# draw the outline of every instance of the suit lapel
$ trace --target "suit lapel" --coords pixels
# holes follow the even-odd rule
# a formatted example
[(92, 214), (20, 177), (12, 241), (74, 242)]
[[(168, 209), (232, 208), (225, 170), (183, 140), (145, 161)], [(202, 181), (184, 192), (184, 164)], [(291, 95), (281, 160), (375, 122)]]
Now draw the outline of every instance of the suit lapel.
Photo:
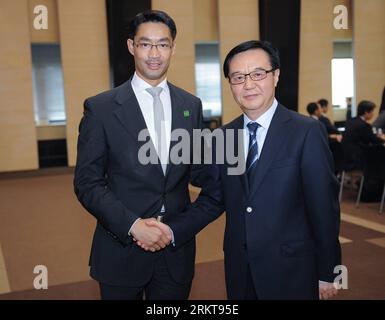
[[(121, 86), (118, 91), (115, 100), (122, 106), (115, 111), (115, 115), (129, 134), (137, 141), (138, 149), (146, 142), (138, 142), (138, 136), (141, 130), (147, 129), (146, 123), (141, 110), (137, 99), (131, 85), (131, 78)], [(163, 172), (159, 161), (156, 165), (157, 170), (163, 177)], [(156, 152), (156, 150), (152, 140), (150, 140), (152, 152)]]
[[(188, 105), (182, 97), (178, 94), (178, 90), (175, 86), (168, 82), (168, 86), (170, 91), (171, 104), (172, 114), (171, 137), (172, 139), (172, 133), (177, 129), (184, 129), (188, 130), (191, 129), (191, 126), (189, 117), (186, 118), (184, 115), (184, 106), (189, 111), (189, 115), (191, 114), (191, 110), (188, 109)], [(170, 140), (169, 157), (170, 161), (170, 153), (172, 149), (179, 141)], [(166, 178), (169, 174), (174, 165), (169, 161), (166, 172)], [(191, 140), (190, 143), (194, 143)]]
[(287, 123), (290, 119), (289, 112), (283, 106), (279, 104), (273, 117), (265, 140), (263, 146), (262, 152), (257, 164), (255, 179), (250, 190), (250, 195), (254, 195), (257, 190), (266, 174), (277, 153), (281, 148), (281, 146), (287, 136)]
[[(244, 155), (244, 138), (243, 131), (238, 131), (244, 129), (244, 118), (243, 113), (242, 115), (235, 119), (232, 123), (227, 126), (225, 130), (234, 130), (234, 152), (239, 149), (240, 154), (238, 154), (239, 161), (242, 161), (244, 166), (246, 162)], [(241, 181), (241, 183), (246, 194), (250, 193), (249, 192), (249, 187), (246, 175), (244, 174), (240, 174), (239, 177)], [(238, 142), (241, 142), (241, 146), (239, 146)], [(226, 140), (228, 138), (226, 133), (225, 131), (226, 136)], [(239, 134), (241, 134), (241, 137), (239, 137)], [(227, 166), (231, 166), (228, 163)]]

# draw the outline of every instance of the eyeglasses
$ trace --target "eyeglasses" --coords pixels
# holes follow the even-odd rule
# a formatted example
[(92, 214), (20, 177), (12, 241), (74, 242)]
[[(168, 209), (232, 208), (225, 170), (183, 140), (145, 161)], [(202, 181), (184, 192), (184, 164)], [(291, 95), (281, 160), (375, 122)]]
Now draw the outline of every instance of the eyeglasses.
[(267, 76), (267, 74), (276, 70), (276, 68), (274, 68), (270, 70), (261, 69), (257, 69), (247, 74), (238, 74), (232, 75), (229, 79), (230, 84), (235, 85), (244, 83), (246, 81), (246, 77), (248, 76), (254, 81), (259, 81), (265, 79)]
[(138, 48), (144, 51), (151, 51), (152, 49), (152, 47), (156, 47), (157, 50), (162, 51), (169, 51), (172, 45), (168, 43), (162, 43), (154, 44), (147, 42), (143, 42), (135, 43), (134, 41), (134, 45)]

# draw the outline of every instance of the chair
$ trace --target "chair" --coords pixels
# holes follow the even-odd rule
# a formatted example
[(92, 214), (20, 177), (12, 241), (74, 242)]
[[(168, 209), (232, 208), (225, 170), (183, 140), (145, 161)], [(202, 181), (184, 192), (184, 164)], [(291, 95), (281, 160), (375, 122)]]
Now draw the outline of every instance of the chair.
[(344, 155), (342, 146), (340, 142), (336, 141), (329, 141), (329, 147), (333, 157), (334, 163), (334, 169), (335, 175), (337, 175), (341, 174), (344, 168)]
[(359, 161), (357, 161), (357, 157), (358, 151), (356, 147), (346, 143), (342, 142), (339, 146), (334, 145), (334, 149), (331, 148), (333, 155), (335, 163), (335, 170), (337, 173), (341, 173), (340, 178), (339, 203), (341, 203), (342, 199), (343, 189), (346, 176), (349, 176), (353, 183), (361, 179), (363, 172), (359, 167), (360, 167)]
[(365, 179), (376, 179), (384, 182), (380, 205), (379, 213), (381, 214), (384, 208), (385, 192), (385, 147), (382, 145), (377, 145), (364, 148), (363, 153), (363, 174), (361, 178), (359, 190), (356, 205), (358, 207), (360, 202)]

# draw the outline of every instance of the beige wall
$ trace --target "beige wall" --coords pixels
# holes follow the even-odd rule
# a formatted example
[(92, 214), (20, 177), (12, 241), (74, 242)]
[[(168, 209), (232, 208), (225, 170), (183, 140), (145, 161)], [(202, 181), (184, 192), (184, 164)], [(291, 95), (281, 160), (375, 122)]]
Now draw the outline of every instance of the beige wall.
[(32, 76), (31, 55), (28, 20), (28, 4), (27, 0), (0, 0), (0, 7), (0, 117), (0, 171), (10, 171), (32, 169), (37, 169), (38, 163), (36, 133), (34, 121), (32, 89)]
[(109, 75), (109, 67), (106, 10), (104, 0), (58, 0), (58, 5), (59, 25), (61, 44), (61, 55), (63, 71), (67, 126), (67, 135), (68, 165), (73, 166), (76, 162), (76, 148), (78, 133), (78, 126), (83, 113), (83, 103), (86, 98), (101, 92), (110, 88)]
[(385, 1), (381, 0), (354, 0), (353, 5), (354, 19), (354, 58), (356, 82), (355, 81), (356, 99), (357, 103), (362, 100), (370, 100), (376, 103), (377, 107), (375, 112), (378, 113), (382, 92), (385, 85), (385, 20), (384, 16), (385, 12)]
[(152, 0), (152, 9), (162, 10), (168, 13), (174, 20), (177, 26), (176, 49), (175, 53), (172, 59), (170, 68), (167, 77), (169, 81), (182, 88), (192, 93), (195, 93), (195, 57), (194, 34), (194, 5), (193, 0)]
[[(57, 12), (57, 0), (28, 0), (29, 10), (29, 14), (30, 38), (32, 43), (59, 43), (58, 21)], [(38, 5), (42, 5), (46, 6), (48, 13), (48, 29), (41, 29), (37, 30), (33, 27), (33, 23), (36, 16), (33, 9)]]
[(209, 42), (218, 41), (218, 1), (222, 0), (193, 0), (194, 8), (194, 36), (195, 42)]
[[(307, 0), (301, 2), (300, 39), (300, 56), (299, 79), (299, 99), (298, 112), (308, 115), (306, 109), (306, 105), (310, 102), (314, 102), (321, 98), (326, 98), (331, 103), (332, 94), (331, 75), (331, 61), (333, 54), (333, 32), (332, 28), (333, 10), (333, 0)], [(328, 116), (332, 119), (332, 108), (329, 108), (329, 112)]]
[[(220, 53), (221, 69), (222, 69), (223, 62), (228, 52), (235, 46), (244, 41), (251, 40), (255, 40), (259, 39), (259, 13), (258, 6), (259, 2), (255, 0), (241, 0), (237, 1), (231, 0), (218, 0), (219, 27)], [(235, 102), (232, 96), (227, 79), (225, 79), (221, 71), (222, 83), (222, 115), (223, 124), (225, 124), (232, 120), (241, 114), (240, 108)]]

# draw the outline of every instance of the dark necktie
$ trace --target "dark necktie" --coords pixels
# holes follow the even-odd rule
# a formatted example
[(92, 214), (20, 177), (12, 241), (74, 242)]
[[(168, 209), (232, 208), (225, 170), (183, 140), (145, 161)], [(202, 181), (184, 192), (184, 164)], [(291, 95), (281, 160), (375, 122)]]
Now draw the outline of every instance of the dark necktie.
[(246, 163), (246, 171), (249, 183), (250, 185), (251, 176), (252, 174), (255, 169), (258, 157), (258, 151), (257, 134), (257, 130), (260, 125), (258, 123), (254, 122), (249, 122), (247, 125), (249, 132), (249, 145)]

